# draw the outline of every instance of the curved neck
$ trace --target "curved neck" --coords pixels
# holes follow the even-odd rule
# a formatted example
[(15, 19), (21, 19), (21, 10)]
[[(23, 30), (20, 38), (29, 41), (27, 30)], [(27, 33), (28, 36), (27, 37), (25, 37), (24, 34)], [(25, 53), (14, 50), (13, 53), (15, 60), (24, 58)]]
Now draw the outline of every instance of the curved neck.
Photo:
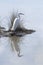
[(15, 19), (12, 26), (11, 30), (15, 30), (16, 26), (15, 25), (17, 18), (15, 18)]

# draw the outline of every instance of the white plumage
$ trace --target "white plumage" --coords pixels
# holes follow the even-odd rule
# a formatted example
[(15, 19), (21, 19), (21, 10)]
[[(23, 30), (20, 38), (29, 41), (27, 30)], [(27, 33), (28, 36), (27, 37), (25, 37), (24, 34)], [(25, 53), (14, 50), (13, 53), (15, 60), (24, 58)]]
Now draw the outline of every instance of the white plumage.
[(25, 15), (23, 13), (19, 13), (17, 17), (17, 19), (16, 17), (13, 23), (13, 25), (11, 29), (12, 30), (14, 30), (14, 32), (16, 28), (19, 27), (20, 27), (20, 21), (21, 23), (20, 15)]
[(15, 30), (19, 25), (20, 20), (18, 19), (20, 18), (15, 18), (13, 25), (11, 29), (11, 30)]

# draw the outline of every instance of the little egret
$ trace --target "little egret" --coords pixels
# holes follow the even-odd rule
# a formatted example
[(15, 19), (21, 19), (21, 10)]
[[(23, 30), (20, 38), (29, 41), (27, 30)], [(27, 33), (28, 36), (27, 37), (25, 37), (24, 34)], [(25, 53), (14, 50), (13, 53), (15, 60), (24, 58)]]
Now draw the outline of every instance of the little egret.
[(21, 20), (20, 17), (20, 15), (25, 15), (23, 13), (19, 13), (17, 17), (15, 19), (13, 23), (13, 25), (11, 29), (12, 30), (14, 30), (15, 31), (18, 26), (19, 28)]
[(18, 15), (15, 19), (12, 26), (11, 31), (13, 31), (15, 32), (11, 34), (14, 35), (15, 34), (17, 36), (21, 36), (19, 37), (26, 35), (26, 34), (30, 34), (36, 31), (34, 30), (29, 30), (23, 27), (21, 27), (23, 26), (19, 24), (22, 22), (22, 21), (20, 17), (20, 15), (25, 15), (22, 13), (18, 13)]

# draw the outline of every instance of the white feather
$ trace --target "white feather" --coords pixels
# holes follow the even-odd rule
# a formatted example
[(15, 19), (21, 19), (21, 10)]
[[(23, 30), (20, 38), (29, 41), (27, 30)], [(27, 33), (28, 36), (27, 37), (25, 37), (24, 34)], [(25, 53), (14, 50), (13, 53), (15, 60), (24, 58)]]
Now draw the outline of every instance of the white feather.
[(21, 23), (20, 16), (21, 15), (25, 15), (21, 13), (19, 13), (17, 19), (16, 17), (13, 23), (13, 25), (11, 29), (12, 30), (16, 31), (15, 30), (16, 28), (21, 26), (20, 21)]

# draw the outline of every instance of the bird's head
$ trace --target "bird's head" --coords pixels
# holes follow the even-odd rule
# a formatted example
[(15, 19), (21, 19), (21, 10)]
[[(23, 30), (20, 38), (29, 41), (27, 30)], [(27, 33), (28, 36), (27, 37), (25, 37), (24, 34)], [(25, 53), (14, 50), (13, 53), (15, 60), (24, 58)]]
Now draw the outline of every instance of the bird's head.
[(18, 17), (20, 17), (20, 15), (25, 15), (22, 13), (18, 13)]

